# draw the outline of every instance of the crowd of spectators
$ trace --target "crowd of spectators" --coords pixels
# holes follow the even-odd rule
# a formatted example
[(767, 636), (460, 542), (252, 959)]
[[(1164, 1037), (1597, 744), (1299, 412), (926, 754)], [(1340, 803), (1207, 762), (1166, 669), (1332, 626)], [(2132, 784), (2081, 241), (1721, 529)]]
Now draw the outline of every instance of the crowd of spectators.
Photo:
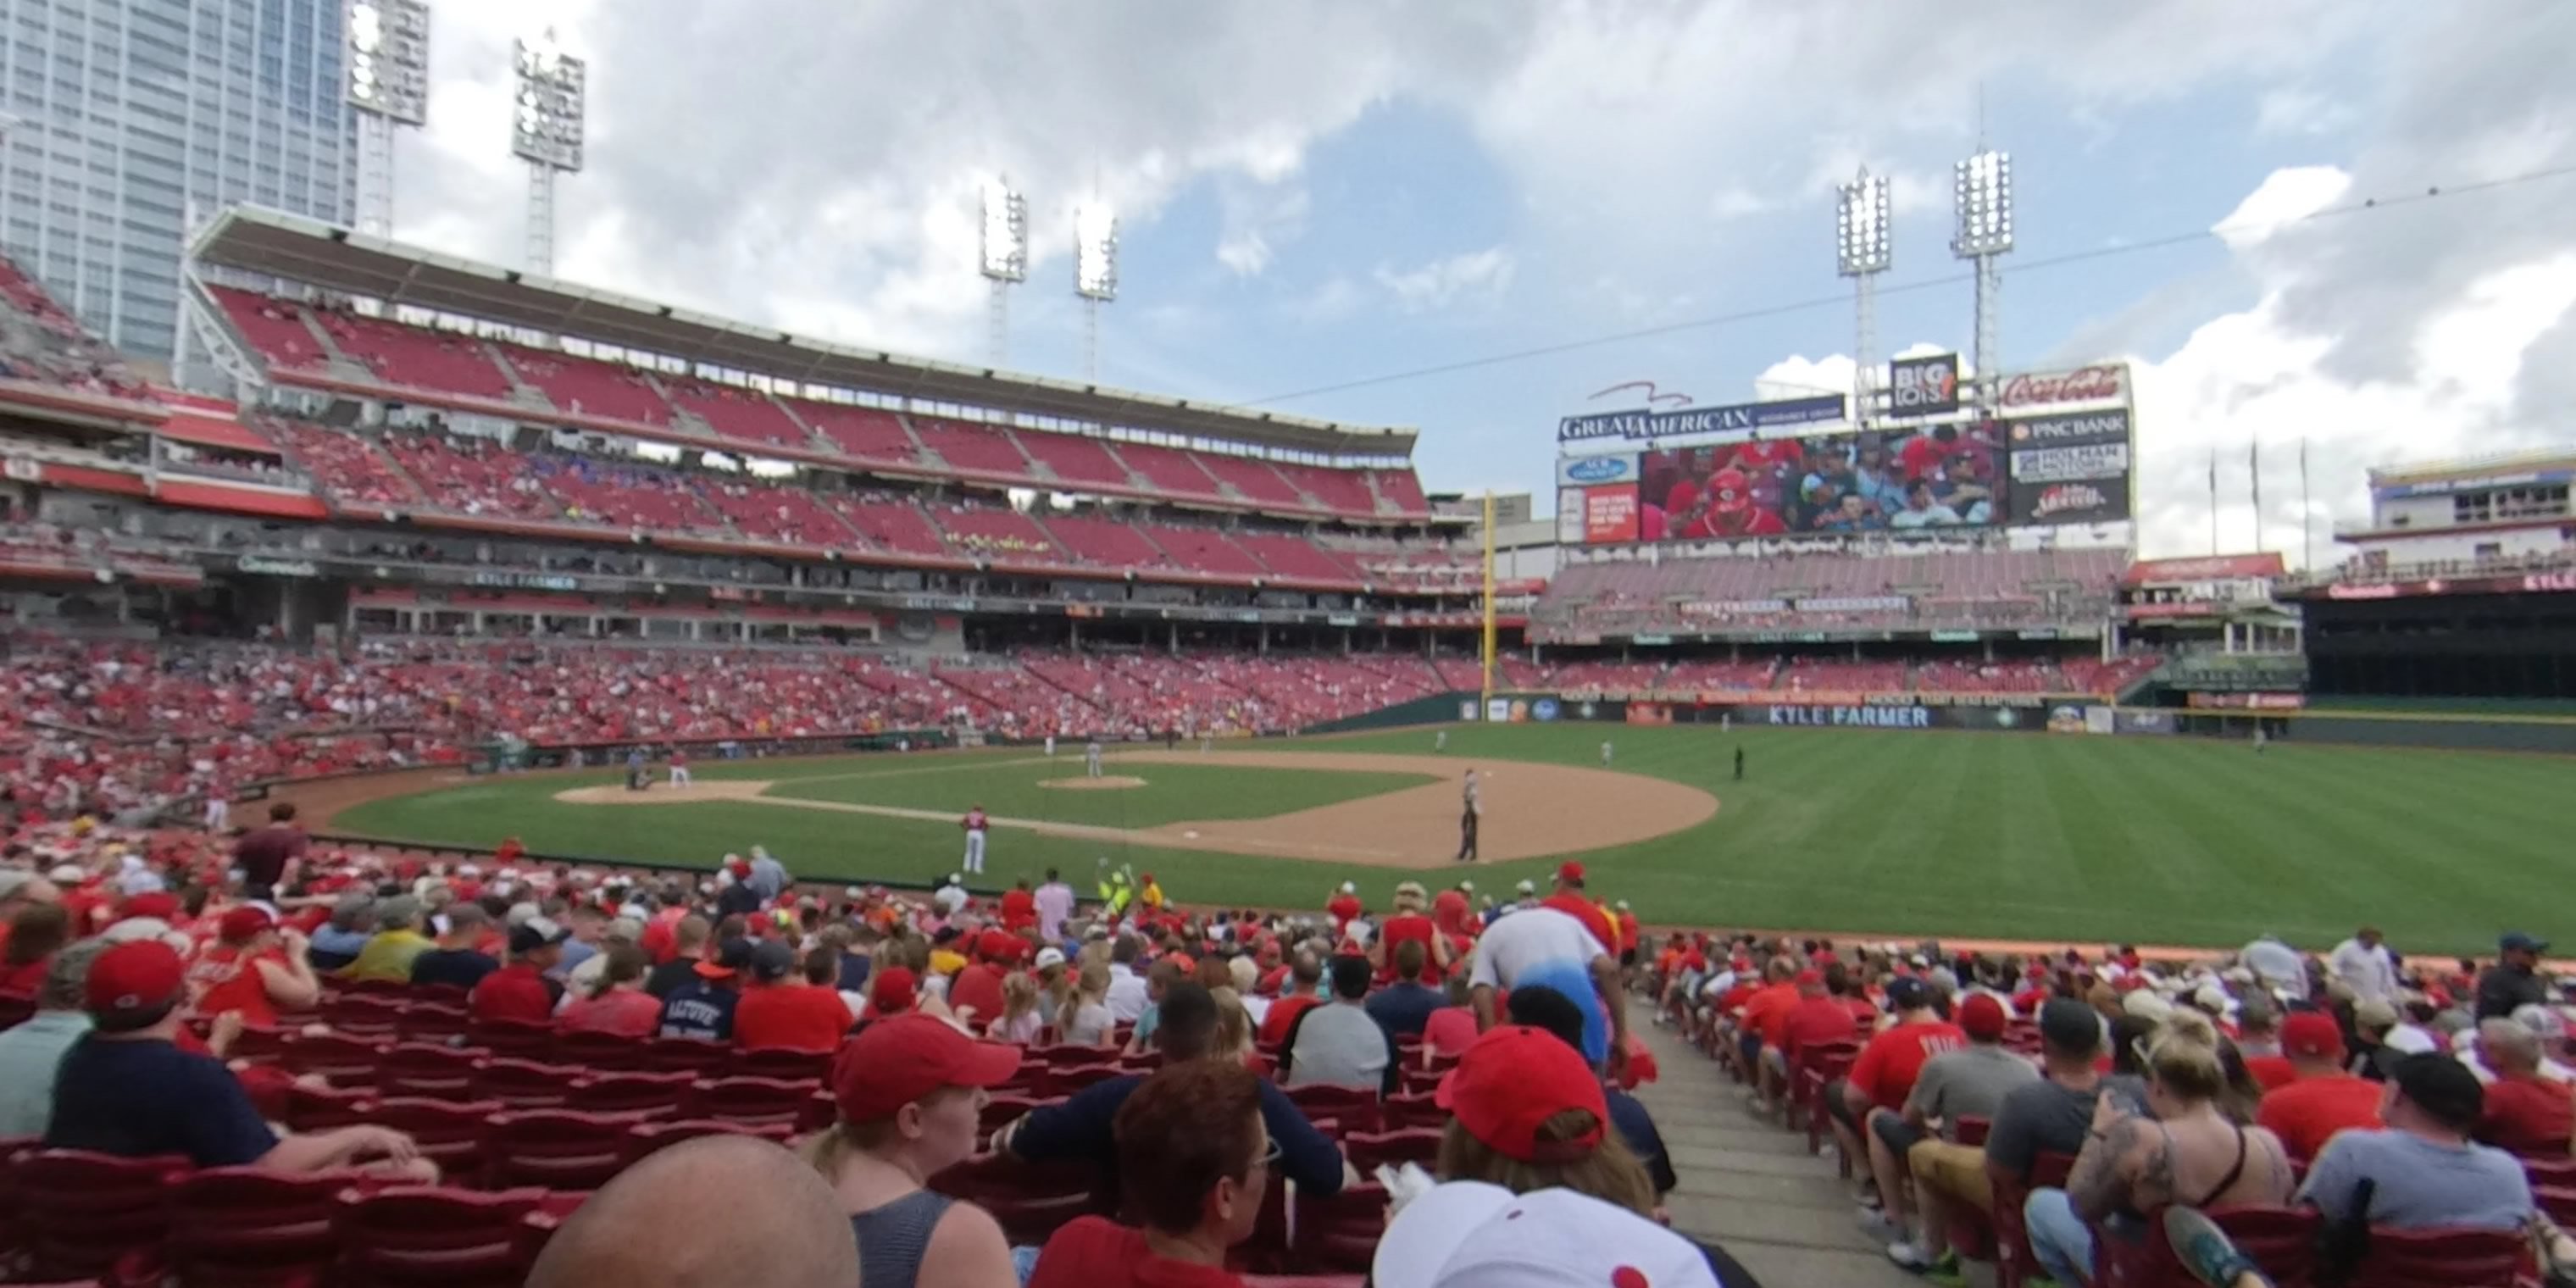
[(2547, 1216), (2576, 1209), (2576, 1202), (2540, 1203), (2576, 1178), (2576, 1073), (2567, 1068), (2569, 995), (2541, 971), (2542, 942), (2521, 933), (2502, 936), (2494, 963), (2399, 957), (2376, 929), (2365, 927), (2324, 955), (2305, 955), (2270, 937), (2207, 961), (2145, 961), (2133, 948), (2017, 954), (1676, 932), (1647, 963), (1658, 1017), (1739, 1075), (1752, 1112), (1806, 1125), (1810, 1145), (1837, 1150), (1856, 1187), (1861, 1224), (1908, 1270), (1955, 1272), (1960, 1257), (2012, 1253), (2059, 1285), (2138, 1281), (2130, 1268), (2169, 1238), (2153, 1221), (2169, 1207), (2197, 1214), (2174, 1220), (2170, 1253), (2217, 1285), (2305, 1282), (2307, 1240), (2237, 1247), (2226, 1231), (2266, 1229), (2267, 1211), (2326, 1230), (2323, 1246), (2362, 1247), (2360, 1230), (2446, 1232), (2513, 1263), (2525, 1237), (2560, 1241)]
[[(1624, 1089), (1654, 1070), (1625, 1028), (1625, 977), (1640, 935), (1634, 915), (1587, 892), (1581, 866), (1565, 864), (1547, 898), (1398, 884), (1384, 909), (1349, 885), (1313, 914), (1179, 906), (1146, 874), (1081, 897), (1053, 871), (987, 899), (950, 882), (926, 898), (875, 887), (813, 887), (757, 846), (703, 877), (540, 865), (508, 850), (476, 864), (308, 842), (286, 808), (240, 836), (85, 821), (14, 826), (0, 883), (0, 1134), (60, 1150), (466, 1193), (506, 1183), (519, 1109), (493, 1114), (484, 1158), (422, 1135), (408, 1079), (456, 1077), (426, 1094), (472, 1115), (507, 1083), (515, 1105), (562, 1104), (549, 1129), (744, 1137), (684, 1155), (825, 1213), (868, 1285), (1228, 1285), (1248, 1272), (1366, 1271), (1390, 1287), (1473, 1284), (1515, 1260), (1559, 1275), (1604, 1256), (1670, 1283), (1751, 1286), (1740, 1266), (1658, 1223), (1675, 1173), (1651, 1118)], [(663, 1234), (594, 1228), (676, 1184), (649, 1145), (565, 1184), (533, 1282), (566, 1282)], [(774, 1231), (751, 1256), (847, 1268), (810, 1224)], [(726, 1100), (784, 1094), (774, 1125)], [(1617, 1232), (1616, 1250), (1564, 1243), (1580, 1230)], [(795, 1124), (797, 1167), (763, 1152)], [(769, 1070), (727, 1080), (631, 1069)], [(1275, 1222), (1285, 1203), (1297, 1214), (1294, 1241)]]

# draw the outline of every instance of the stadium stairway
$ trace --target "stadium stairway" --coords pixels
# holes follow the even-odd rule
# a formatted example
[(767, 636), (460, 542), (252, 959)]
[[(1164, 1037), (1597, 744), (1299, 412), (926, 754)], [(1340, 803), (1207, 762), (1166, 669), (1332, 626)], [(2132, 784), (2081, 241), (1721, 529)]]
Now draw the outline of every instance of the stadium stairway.
[(1898, 1268), (1858, 1229), (1854, 1204), (1829, 1158), (1808, 1155), (1804, 1136), (1752, 1116), (1743, 1105), (1742, 1090), (1711, 1060), (1684, 1045), (1670, 1030), (1648, 1024), (1649, 1007), (1632, 1007), (1632, 1023), (1657, 1060), (1659, 1079), (1635, 1092), (1654, 1115), (1680, 1183), (1666, 1200), (1673, 1227), (1687, 1234), (1718, 1242), (1768, 1288), (1899, 1288), (1925, 1281)]

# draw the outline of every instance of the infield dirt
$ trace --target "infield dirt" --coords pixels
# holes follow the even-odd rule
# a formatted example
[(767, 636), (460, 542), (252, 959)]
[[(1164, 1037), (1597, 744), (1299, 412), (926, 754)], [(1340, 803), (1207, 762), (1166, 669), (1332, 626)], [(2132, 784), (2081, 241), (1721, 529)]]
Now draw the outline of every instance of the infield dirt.
[[(1215, 760), (1193, 752), (1131, 751), (1107, 757), (1126, 767), (1171, 763), (1238, 768), (1434, 774), (1445, 780), (1259, 819), (1187, 821), (1134, 829), (995, 816), (993, 827), (1171, 848), (1409, 868), (1433, 867), (1453, 861), (1458, 849), (1464, 772), (1477, 768), (1481, 786), (1480, 859), (1506, 861), (1627, 845), (1697, 825), (1714, 816), (1720, 803), (1705, 791), (1664, 780), (1606, 770), (1511, 761), (1479, 764), (1464, 758), (1339, 752), (1231, 752)], [(716, 800), (928, 820), (952, 819), (949, 811), (763, 796), (768, 783), (754, 780), (708, 780), (681, 791), (662, 786), (636, 793), (614, 784), (570, 789), (554, 798), (569, 804), (617, 808), (654, 808)], [(1108, 785), (1113, 779), (1069, 779), (1060, 786)]]

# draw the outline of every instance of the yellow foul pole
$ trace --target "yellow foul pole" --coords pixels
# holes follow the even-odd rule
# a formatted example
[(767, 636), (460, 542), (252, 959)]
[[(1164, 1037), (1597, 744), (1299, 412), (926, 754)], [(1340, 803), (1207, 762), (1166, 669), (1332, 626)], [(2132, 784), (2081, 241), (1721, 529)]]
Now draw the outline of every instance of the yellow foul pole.
[(1495, 601), (1495, 514), (1493, 493), (1488, 489), (1484, 495), (1482, 533), (1482, 633), (1480, 657), (1482, 682), (1481, 695), (1489, 709), (1495, 686), (1496, 646)]

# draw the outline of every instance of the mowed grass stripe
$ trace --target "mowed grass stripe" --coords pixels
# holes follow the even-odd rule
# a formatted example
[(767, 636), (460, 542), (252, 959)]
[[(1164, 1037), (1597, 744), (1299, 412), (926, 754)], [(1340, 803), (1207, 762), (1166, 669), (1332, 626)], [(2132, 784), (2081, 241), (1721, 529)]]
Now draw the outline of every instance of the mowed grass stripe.
[[(2576, 760), (2279, 744), (2259, 757), (2242, 741), (2073, 735), (1564, 724), (1452, 728), (1448, 779), (1472, 765), (1497, 769), (1508, 785), (1511, 760), (1595, 766), (1605, 737), (1617, 744), (1616, 769), (1701, 786), (1723, 803), (1715, 820), (1685, 832), (1586, 857), (1598, 895), (1630, 899), (1648, 920), (1679, 924), (2231, 946), (2267, 929), (2321, 949), (2364, 920), (2383, 925), (2406, 952), (2485, 951), (2505, 927), (2564, 934), (2540, 894), (2576, 875), (2560, 819), (2576, 791)], [(923, 880), (953, 870), (960, 842), (954, 825), (730, 803), (627, 811), (557, 805), (550, 793), (613, 773), (478, 782), (450, 800), (436, 794), (362, 807), (346, 823), (412, 838), (487, 845), (517, 833), (535, 850), (707, 865), (758, 840), (780, 851), (802, 875)], [(701, 774), (774, 779), (797, 793), (942, 809), (946, 788), (995, 772), (1038, 777), (1079, 770), (1079, 749), (1048, 767), (1024, 748), (924, 756), (704, 764)], [(1151, 868), (1181, 900), (1316, 908), (1338, 880), (1357, 879), (1379, 907), (1399, 875), (1382, 869), (1127, 846), (1105, 856)], [(1286, 807), (1265, 769), (1226, 767), (1221, 743), (1190, 817), (1260, 817)], [(1096, 843), (996, 832), (992, 880), (1057, 865), (1080, 884), (1104, 849)], [(1258, 746), (1260, 750), (1431, 752), (1429, 730)], [(1466, 875), (1498, 897), (1523, 877), (1544, 881), (1549, 861), (1424, 871), (1431, 884)], [(1029, 788), (1037, 807), (993, 813), (1081, 821), (1062, 804), (1087, 793)], [(1747, 751), (1748, 781), (1732, 782), (1732, 752)], [(1115, 769), (1153, 780), (1166, 766)]]

